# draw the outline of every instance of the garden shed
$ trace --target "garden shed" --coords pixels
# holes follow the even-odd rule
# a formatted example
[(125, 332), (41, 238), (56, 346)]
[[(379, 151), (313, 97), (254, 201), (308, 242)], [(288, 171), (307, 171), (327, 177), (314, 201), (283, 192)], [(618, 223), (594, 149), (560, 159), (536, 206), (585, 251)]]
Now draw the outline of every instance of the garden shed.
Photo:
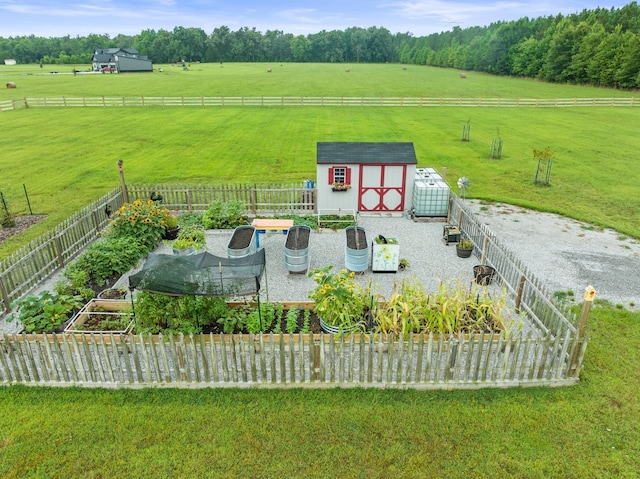
[(413, 142), (318, 142), (317, 147), (317, 198), (319, 210), (351, 209), (361, 212), (403, 213), (412, 203), (412, 188), (417, 162)]

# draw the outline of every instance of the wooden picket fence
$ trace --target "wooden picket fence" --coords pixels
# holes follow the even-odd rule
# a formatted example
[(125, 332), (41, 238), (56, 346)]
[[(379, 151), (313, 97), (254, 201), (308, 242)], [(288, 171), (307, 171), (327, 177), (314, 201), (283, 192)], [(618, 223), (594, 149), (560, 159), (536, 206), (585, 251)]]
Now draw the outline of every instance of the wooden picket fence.
[(490, 266), (494, 268), (500, 282), (514, 299), (516, 312), (525, 311), (529, 320), (535, 323), (536, 327), (545, 333), (549, 332), (561, 336), (568, 332), (572, 334), (576, 333), (579, 318), (568, 306), (553, 301), (553, 293), (542, 280), (536, 277), (517, 255), (496, 237), (487, 226), (479, 222), (476, 215), (453, 193), (451, 193), (453, 200), (450, 204), (448, 223), (458, 226), (463, 233), (475, 244), (474, 252), (479, 255), (481, 264)]
[(105, 211), (108, 206), (113, 212), (122, 205), (122, 193), (119, 187), (106, 194), (86, 207), (0, 262), (0, 314), (10, 310), (11, 302), (27, 294), (44, 281), (64, 267), (84, 249), (87, 245), (96, 240), (108, 225), (109, 219)]
[[(99, 238), (110, 222), (105, 210), (107, 206), (114, 213), (123, 203), (123, 190), (116, 188), (69, 218), (7, 258), (0, 262), (0, 315), (11, 310), (11, 303), (27, 294), (44, 281), (64, 267), (89, 244)], [(242, 201), (252, 215), (271, 215), (280, 213), (313, 214), (316, 210), (316, 190), (307, 188), (302, 184), (253, 184), (237, 185), (231, 184), (209, 185), (131, 185), (126, 187), (129, 199), (150, 198), (152, 191), (163, 196), (163, 206), (178, 211), (204, 211), (213, 200), (229, 201), (234, 200)]]
[(583, 98), (477, 98), (407, 97), (351, 97), (279, 96), (242, 96), (148, 97), (71, 97), (27, 98), (0, 101), (0, 111), (28, 108), (35, 108), (146, 107), (293, 107), (419, 107), (487, 107), (510, 108), (555, 108), (578, 107), (631, 107), (640, 106), (640, 99), (635, 97)]
[(225, 201), (239, 201), (243, 203), (247, 211), (254, 215), (297, 214), (312, 214), (317, 211), (316, 202), (316, 189), (306, 187), (303, 181), (298, 184), (249, 184), (200, 184), (194, 185), (172, 184), (137, 184), (127, 185), (128, 197), (132, 200), (138, 198), (149, 198), (153, 194), (162, 196), (162, 205), (172, 210), (183, 212), (203, 212), (214, 200)]
[(436, 389), (530, 386), (558, 386), (575, 384), (578, 380), (587, 343), (586, 339), (577, 339), (568, 332), (563, 336), (530, 332), (526, 335), (495, 334), (445, 337), (432, 335), (387, 336), (369, 334), (343, 335), (266, 334), (257, 335), (206, 335), (186, 336), (90, 334), (4, 335), (0, 338), (0, 379), (2, 383), (59, 386), (77, 385), (88, 387), (174, 387), (191, 388), (214, 387), (301, 387), (305, 388), (358, 387)]

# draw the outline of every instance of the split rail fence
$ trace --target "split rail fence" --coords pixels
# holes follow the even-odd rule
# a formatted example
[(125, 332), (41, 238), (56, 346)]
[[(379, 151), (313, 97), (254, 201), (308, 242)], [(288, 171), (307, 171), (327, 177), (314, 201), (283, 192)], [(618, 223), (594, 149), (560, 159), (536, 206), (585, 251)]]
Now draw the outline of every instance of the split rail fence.
[[(553, 301), (552, 292), (466, 208), (463, 202), (453, 194), (448, 221), (457, 226), (473, 241), (482, 264), (495, 268), (498, 282), (506, 288), (517, 312), (525, 311), (533, 326), (525, 332), (512, 331), (474, 337), (440, 337), (417, 335), (406, 337), (341, 336), (267, 335), (256, 336), (208, 335), (163, 338), (159, 336), (82, 334), (78, 335), (2, 335), (0, 345), (0, 380), (9, 383), (119, 387), (169, 386), (176, 387), (223, 387), (227, 386), (306, 387), (346, 386), (433, 388), (500, 387), (530, 385), (564, 385), (577, 383), (588, 341), (588, 332), (579, 325), (579, 318), (567, 308)], [(181, 211), (193, 211), (215, 198), (238, 199), (255, 206), (255, 213), (274, 200), (252, 202), (251, 188), (235, 187), (213, 189), (164, 185), (136, 185), (126, 188), (130, 197), (147, 197), (152, 191), (163, 195), (163, 204)], [(30, 258), (42, 254), (42, 260), (27, 259), (25, 263), (11, 265), (11, 284), (17, 283), (24, 290), (62, 266), (55, 244), (62, 239), (48, 238), (52, 245), (44, 241), (32, 250), (26, 248)], [(96, 238), (105, 220), (98, 217), (106, 204), (113, 205), (114, 212), (122, 201), (122, 191), (116, 190), (97, 202), (76, 221), (84, 225), (65, 249), (69, 257), (81, 249), (80, 245)], [(6, 261), (0, 276), (0, 286), (7, 282)], [(295, 200), (307, 190), (296, 187)], [(54, 257), (47, 259), (40, 247)], [(19, 281), (14, 277), (20, 271)]]
[(76, 98), (72, 97), (26, 98), (0, 101), (0, 111), (28, 108), (125, 107), (233, 107), (241, 106), (252, 107), (301, 107), (306, 106), (315, 107), (451, 107), (542, 108), (589, 107), (631, 107), (640, 106), (640, 98), (634, 97), (585, 98), (435, 98), (413, 97), (325, 97), (303, 96), (213, 96), (181, 97), (102, 97)]

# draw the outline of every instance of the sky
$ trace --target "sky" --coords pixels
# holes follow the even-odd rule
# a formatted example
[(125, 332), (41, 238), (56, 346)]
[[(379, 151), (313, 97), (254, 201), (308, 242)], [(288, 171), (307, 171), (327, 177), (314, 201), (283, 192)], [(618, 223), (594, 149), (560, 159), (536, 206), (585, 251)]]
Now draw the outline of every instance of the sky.
[(135, 35), (144, 30), (173, 30), (175, 26), (202, 28), (208, 35), (216, 28), (224, 25), (235, 31), (243, 27), (255, 28), (263, 33), (269, 30), (278, 30), (296, 35), (305, 35), (326, 30), (344, 30), (350, 27), (383, 27), (394, 33), (411, 32), (415, 37), (450, 30), (455, 26), (462, 28), (488, 25), (497, 21), (510, 21), (525, 17), (533, 18), (561, 14), (566, 15), (596, 8), (620, 8), (631, 1), (601, 0), (608, 3), (586, 0), (537, 0), (529, 1), (507, 0), (314, 0), (132, 0), (128, 1), (112, 0), (0, 0), (0, 37), (35, 35), (44, 37), (85, 36), (91, 33), (114, 36), (118, 34)]

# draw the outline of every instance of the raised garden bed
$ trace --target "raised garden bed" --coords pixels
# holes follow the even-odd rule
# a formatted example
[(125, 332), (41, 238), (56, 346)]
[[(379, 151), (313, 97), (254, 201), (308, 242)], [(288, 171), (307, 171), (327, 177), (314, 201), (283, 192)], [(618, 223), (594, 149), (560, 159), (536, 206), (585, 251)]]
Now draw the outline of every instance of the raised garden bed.
[(78, 313), (70, 324), (64, 330), (65, 333), (121, 333), (125, 334), (130, 332), (134, 325), (134, 319), (131, 309), (131, 302), (122, 300), (109, 300), (93, 299), (84, 306)]

